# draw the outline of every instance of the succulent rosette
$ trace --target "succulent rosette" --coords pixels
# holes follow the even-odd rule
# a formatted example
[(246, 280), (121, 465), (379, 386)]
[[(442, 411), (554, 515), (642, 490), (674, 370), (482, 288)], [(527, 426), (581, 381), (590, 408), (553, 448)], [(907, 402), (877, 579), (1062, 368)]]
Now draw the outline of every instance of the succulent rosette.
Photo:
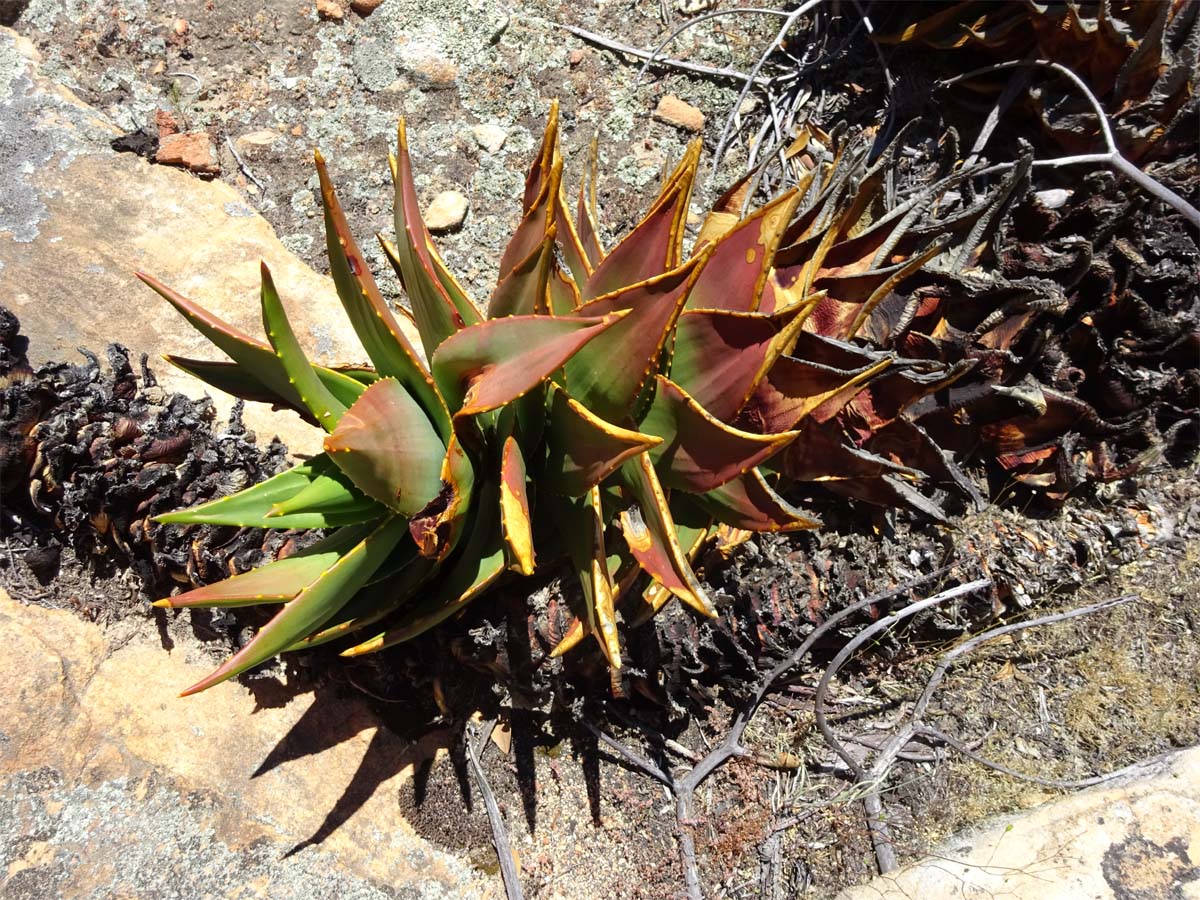
[(186, 693), (205, 689), (285, 652), (348, 637), (346, 656), (372, 652), (419, 635), (457, 613), (509, 571), (525, 574), (566, 560), (582, 587), (583, 606), (556, 655), (592, 633), (613, 669), (621, 666), (617, 605), (628, 623), (643, 621), (674, 596), (705, 617), (716, 613), (690, 561), (717, 534), (728, 544), (756, 532), (813, 528), (819, 523), (780, 496), (781, 479), (817, 480), (876, 503), (904, 502), (921, 472), (866, 447), (874, 436), (902, 426), (901, 409), (959, 376), (964, 367), (917, 359), (898, 366), (896, 355), (850, 344), (897, 282), (946, 248), (946, 229), (971, 236), (984, 204), (939, 228), (913, 228), (936, 194), (926, 192), (882, 216), (879, 197), (888, 155), (867, 167), (865, 153), (817, 162), (798, 186), (743, 217), (744, 182), (722, 197), (685, 255), (685, 229), (700, 147), (691, 145), (640, 223), (609, 251), (602, 248), (594, 201), (594, 168), (571, 215), (563, 184), (556, 108), (525, 183), (522, 220), (500, 260), (498, 284), (485, 306), (477, 306), (443, 263), (420, 216), (403, 121), (391, 166), (395, 190), (395, 242), (379, 238), (408, 298), (411, 312), (386, 303), (348, 226), (320, 154), (316, 155), (333, 283), (371, 366), (322, 367), (306, 358), (265, 265), (260, 293), (265, 341), (240, 332), (150, 277), (140, 276), (230, 358), (223, 362), (167, 358), (221, 391), (293, 409), (325, 431), (324, 453), (232, 496), (159, 517), (163, 523), (322, 530), (321, 540), (294, 555), (157, 602), (170, 608), (278, 604), (278, 612), (238, 653)]

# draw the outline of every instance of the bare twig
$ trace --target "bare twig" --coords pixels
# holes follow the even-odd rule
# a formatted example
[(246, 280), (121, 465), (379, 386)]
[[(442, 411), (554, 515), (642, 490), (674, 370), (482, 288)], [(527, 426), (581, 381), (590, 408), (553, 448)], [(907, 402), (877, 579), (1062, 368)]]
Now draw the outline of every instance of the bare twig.
[(716, 172), (727, 148), (730, 135), (737, 113), (753, 85), (759, 84), (759, 73), (769, 57), (782, 43), (799, 18), (821, 4), (824, 0), (809, 0), (790, 13), (774, 39), (763, 51), (748, 75), (741, 91), (734, 103), (724, 125), (713, 156), (712, 170), (709, 177), (710, 188), (715, 180)]
[(670, 32), (648, 55), (635, 80), (635, 84), (641, 81), (649, 68), (659, 58), (659, 54), (685, 31), (703, 22), (725, 16), (737, 14), (752, 14), (769, 15), (785, 18), (789, 15), (788, 11), (765, 8), (736, 7), (708, 13), (689, 19)]
[[(816, 724), (829, 745), (846, 764), (854, 775), (856, 783), (868, 782), (868, 774), (859, 761), (841, 743), (834, 734), (826, 719), (825, 700), (831, 680), (860, 647), (904, 619), (942, 603), (991, 586), (991, 579), (981, 579), (976, 581), (945, 590), (934, 596), (910, 605), (864, 629), (837, 654), (823, 673), (814, 698), (814, 708)], [(898, 864), (878, 790), (871, 790), (863, 799), (868, 828), (872, 839), (880, 872), (885, 874), (896, 869)]]
[(504, 820), (479, 760), (479, 756), (496, 724), (494, 719), (484, 723), (479, 733), (478, 741), (473, 741), (470, 730), (463, 736), (469, 764), (483, 799), (491, 828), (506, 896), (510, 900), (522, 900), (523, 894)]
[(255, 184), (263, 195), (267, 194), (265, 186), (254, 174), (238, 153), (228, 134), (225, 134), (225, 142), (243, 174)]
[(676, 59), (656, 56), (656, 51), (649, 51), (620, 42), (588, 30), (560, 23), (552, 23), (584, 40), (610, 50), (630, 55), (642, 59), (653, 59), (654, 63), (700, 74), (739, 80), (745, 82), (748, 87), (752, 85), (765, 86), (770, 83), (770, 79), (760, 78), (757, 71), (749, 75), (734, 69), (713, 67)]
[(861, 646), (901, 621), (927, 609), (956, 598), (991, 586), (991, 579), (981, 579), (943, 591), (924, 600), (912, 604), (864, 629), (840, 650), (822, 674), (814, 699), (814, 711), (816, 724), (830, 746), (847, 765), (860, 781), (866, 774), (859, 761), (839, 742), (828, 723), (826, 712), (826, 698), (831, 680)]
[(659, 781), (670, 790), (674, 790), (674, 781), (672, 777), (650, 761), (622, 743), (596, 727), (586, 720), (581, 720), (583, 725), (601, 742), (616, 752), (635, 768), (654, 778)]
[[(970, 745), (922, 722), (933, 696), (950, 667), (957, 658), (994, 639), (1026, 629), (1053, 624), (1091, 614), (1130, 602), (1137, 597), (1127, 595), (1099, 603), (991, 629), (962, 642), (941, 657), (906, 722), (882, 746), (855, 739), (855, 743), (879, 751), (876, 761), (868, 771), (856, 757), (848, 753), (829, 728), (824, 711), (826, 690), (830, 680), (858, 647), (905, 616), (919, 611), (920, 604), (915, 604), (867, 628), (840, 652), (823, 674), (815, 699), (817, 724), (829, 745), (843, 760), (854, 774), (856, 783), (871, 786), (863, 799), (867, 819), (875, 847), (878, 868), (883, 875), (898, 867), (894, 846), (887, 832), (880, 794), (892, 766), (913, 739), (922, 739), (947, 746), (981, 764), (1010, 776), (1048, 787), (1061, 789), (1091, 786), (1140, 768), (1141, 762), (1110, 773), (1072, 781), (1056, 780), (1020, 772), (982, 756), (977, 750), (983, 740)], [(924, 605), (932, 605), (932, 598)]]
[[(1033, 165), (1055, 167), (1078, 164), (1105, 163), (1143, 189), (1185, 216), (1192, 226), (1200, 228), (1200, 212), (1182, 197), (1140, 169), (1123, 156), (1117, 146), (1111, 124), (1098, 99), (1082, 79), (1065, 66), (1048, 60), (1027, 59), (1003, 62), (940, 81), (944, 87), (984, 74), (1018, 67), (1029, 66), (1048, 68), (1069, 79), (1089, 102), (1097, 118), (1106, 151), (1102, 153), (1085, 154), (1035, 161)], [(996, 166), (989, 171), (997, 171)]]
[(204, 82), (202, 78), (194, 73), (183, 71), (173, 71), (165, 73), (165, 77), (172, 78), (184, 78), (192, 80), (196, 86), (192, 94), (193, 97), (199, 95), (203, 89)]
[[(870, 42), (874, 49), (881, 66), (889, 95), (894, 90), (895, 82), (878, 41), (871, 39)], [(874, 29), (870, 19), (859, 0), (853, 0), (853, 4), (861, 19), (868, 33), (868, 38), (873, 38)]]
[[(921, 585), (947, 574), (954, 566), (947, 566), (852, 604), (826, 620), (816, 628), (794, 652), (769, 672), (749, 700), (737, 715), (732, 727), (723, 740), (689, 770), (682, 778), (678, 779), (585, 720), (581, 720), (584, 726), (607, 746), (614, 750), (632, 766), (663, 784), (675, 799), (679, 847), (687, 897), (691, 900), (703, 900), (694, 840), (691, 830), (697, 823), (694, 800), (696, 790), (709, 776), (732, 758), (752, 755), (740, 743), (746, 728), (763, 701), (783, 676), (797, 666), (816, 643), (846, 619), (868, 607), (894, 597), (904, 595)], [(958, 595), (992, 584), (989, 580), (981, 580), (939, 595), (943, 601)]]

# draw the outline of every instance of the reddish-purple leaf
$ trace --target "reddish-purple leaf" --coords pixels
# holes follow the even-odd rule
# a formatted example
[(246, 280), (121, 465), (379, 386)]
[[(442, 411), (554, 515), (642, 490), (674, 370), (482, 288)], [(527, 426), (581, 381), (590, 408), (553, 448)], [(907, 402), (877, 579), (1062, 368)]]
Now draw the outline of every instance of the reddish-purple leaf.
[(628, 312), (611, 312), (595, 316), (565, 317), (543, 316), (513, 316), (488, 321), (459, 332), (439, 347), (432, 360), (433, 373), (439, 388), (457, 416), (468, 416), (500, 407), (520, 397), (548, 378), (590, 342), (631, 316)]
[[(672, 379), (716, 418), (725, 422), (731, 422), (801, 327), (804, 320), (799, 309), (773, 317), (750, 313), (715, 310), (685, 310), (678, 320), (670, 369)], [(708, 271), (714, 264), (711, 260), (704, 271)]]
[(657, 370), (663, 350), (686, 300), (689, 289), (706, 258), (701, 254), (671, 272), (586, 303), (578, 309), (580, 315), (593, 316), (629, 310), (626, 318), (569, 360), (566, 369), (566, 386), (571, 396), (602, 418), (615, 423), (625, 423), (650, 375)]
[[(709, 263), (701, 273), (692, 289), (687, 302), (687, 309), (705, 309), (750, 312), (758, 311), (761, 296), (779, 240), (798, 202), (796, 191), (788, 191), (763, 207), (711, 243), (712, 249)], [(710, 244), (698, 241), (693, 253)]]
[(817, 416), (819, 422), (835, 414), (858, 393), (869, 380), (892, 364), (888, 359), (853, 370), (840, 369), (814, 363), (793, 356), (780, 356), (759, 384), (736, 420), (737, 426), (750, 431), (767, 434), (793, 430), (805, 417), (827, 409), (830, 416)]
[(626, 460), (660, 443), (660, 438), (618, 427), (596, 416), (556, 386), (552, 391), (546, 434), (547, 457), (544, 472), (537, 482), (547, 490), (572, 496), (581, 496), (617, 469)]
[(796, 437), (796, 432), (763, 435), (740, 431), (715, 419), (672, 381), (661, 375), (656, 377), (655, 397), (640, 426), (647, 433), (662, 437), (662, 442), (648, 451), (665, 486), (695, 493), (708, 492), (772, 457)]
[(696, 576), (679, 542), (666, 497), (648, 455), (642, 454), (623, 464), (621, 471), (625, 485), (635, 504), (620, 515), (620, 523), (629, 550), (642, 568), (673, 594), (704, 615), (715, 617), (716, 611)]
[(430, 238), (422, 219), (412, 173), (404, 118), (398, 125), (398, 147), (392, 165), (395, 188), (395, 224), (397, 235), (396, 252), (402, 271), (401, 279), (409, 296), (413, 314), (427, 357), (431, 357), (442, 341), (462, 328), (482, 321), (478, 311), (468, 303), (457, 303), (439, 279), (437, 267), (429, 250)]
[(759, 469), (754, 469), (709, 492), (691, 498), (721, 523), (749, 531), (772, 532), (817, 528), (821, 526), (820, 522), (783, 500), (767, 483)]
[(679, 266), (682, 256), (682, 243), (689, 202), (701, 145), (696, 141), (689, 146), (678, 166), (665, 183), (662, 191), (643, 220), (601, 261), (580, 290), (585, 301), (604, 296), (663, 274)]
[(405, 516), (412, 516), (421, 510), (438, 494), (441, 484), (440, 474), (445, 451), (444, 444), (423, 410), (398, 381), (388, 378), (373, 383), (342, 417), (337, 427), (325, 440), (325, 451), (362, 492)]

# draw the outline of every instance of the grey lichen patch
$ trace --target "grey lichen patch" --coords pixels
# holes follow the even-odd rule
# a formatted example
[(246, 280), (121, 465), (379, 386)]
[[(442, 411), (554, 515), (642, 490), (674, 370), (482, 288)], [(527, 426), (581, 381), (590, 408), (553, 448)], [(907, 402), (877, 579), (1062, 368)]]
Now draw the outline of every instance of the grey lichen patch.
[(255, 215), (255, 211), (244, 204), (233, 201), (229, 201), (223, 205), (224, 212), (231, 217), (240, 218), (251, 217)]
[(0, 105), (0, 240), (5, 235), (17, 242), (29, 243), (39, 235), (39, 225), (49, 215), (36, 182), (37, 172), (57, 156), (59, 166), (65, 166), (79, 153), (95, 147), (97, 143), (112, 136), (95, 114), (71, 102), (56, 92), (40, 87), (33, 77), (33, 63), (23, 54), (11, 32), (0, 32), (0, 97), (7, 98)]
[[(229, 824), (218, 794), (179, 794), (167, 779), (152, 776), (140, 780), (120, 778), (95, 784), (67, 784), (42, 772), (17, 773), (0, 789), (0, 895), (15, 900), (43, 900), (50, 897), (126, 896), (180, 898), (237, 896), (297, 900), (396, 900), (439, 900), (450, 897), (471, 897), (469, 868), (454, 871), (438, 865), (438, 878), (408, 875), (399, 887), (377, 883), (344, 870), (330, 854), (313, 846), (289, 856), (291, 846), (249, 824), (233, 838), (217, 830), (216, 823)], [(394, 851), (395, 838), (381, 837), (381, 850)]]

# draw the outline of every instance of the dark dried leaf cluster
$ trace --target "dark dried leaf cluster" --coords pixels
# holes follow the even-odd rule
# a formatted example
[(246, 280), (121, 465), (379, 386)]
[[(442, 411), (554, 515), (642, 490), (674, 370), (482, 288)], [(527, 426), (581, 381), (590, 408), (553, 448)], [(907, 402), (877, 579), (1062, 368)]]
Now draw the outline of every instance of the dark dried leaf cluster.
[(83, 366), (56, 362), (33, 370), (28, 366), (16, 316), (0, 307), (0, 454), (2, 527), (25, 552), (30, 570), (43, 582), (53, 578), (64, 542), (91, 570), (104, 575), (132, 567), (148, 594), (166, 591), (176, 585), (216, 580), (254, 567), (275, 556), (289, 537), (243, 529), (204, 527), (189, 535), (154, 523), (150, 517), (176, 507), (221, 496), (278, 471), (285, 464), (286, 448), (276, 440), (264, 452), (245, 431), (236, 412), (227, 425), (215, 425), (212, 402), (168, 393), (158, 386), (143, 357), (140, 376), (131, 367), (128, 351), (115, 343), (107, 349), (107, 366), (85, 349)]
[[(1103, 102), (1124, 153), (1138, 163), (1172, 158), (1193, 152), (1200, 125), (1200, 97), (1195, 90), (1200, 64), (1200, 7), (1189, 0), (1081, 0), (1077, 2), (994, 2), (990, 0), (966, 0), (955, 3), (913, 3), (877, 4), (883, 17), (876, 40), (889, 45), (908, 43), (970, 57), (969, 68), (985, 60), (1014, 60), (1029, 56), (1055, 61), (1081, 76)], [(1046, 135), (1068, 153), (1083, 153), (1097, 148), (1099, 137), (1098, 122), (1086, 101), (1063, 80), (1027, 86), (1021, 102)], [(998, 94), (1010, 77), (1004, 73), (978, 82), (980, 91)]]

